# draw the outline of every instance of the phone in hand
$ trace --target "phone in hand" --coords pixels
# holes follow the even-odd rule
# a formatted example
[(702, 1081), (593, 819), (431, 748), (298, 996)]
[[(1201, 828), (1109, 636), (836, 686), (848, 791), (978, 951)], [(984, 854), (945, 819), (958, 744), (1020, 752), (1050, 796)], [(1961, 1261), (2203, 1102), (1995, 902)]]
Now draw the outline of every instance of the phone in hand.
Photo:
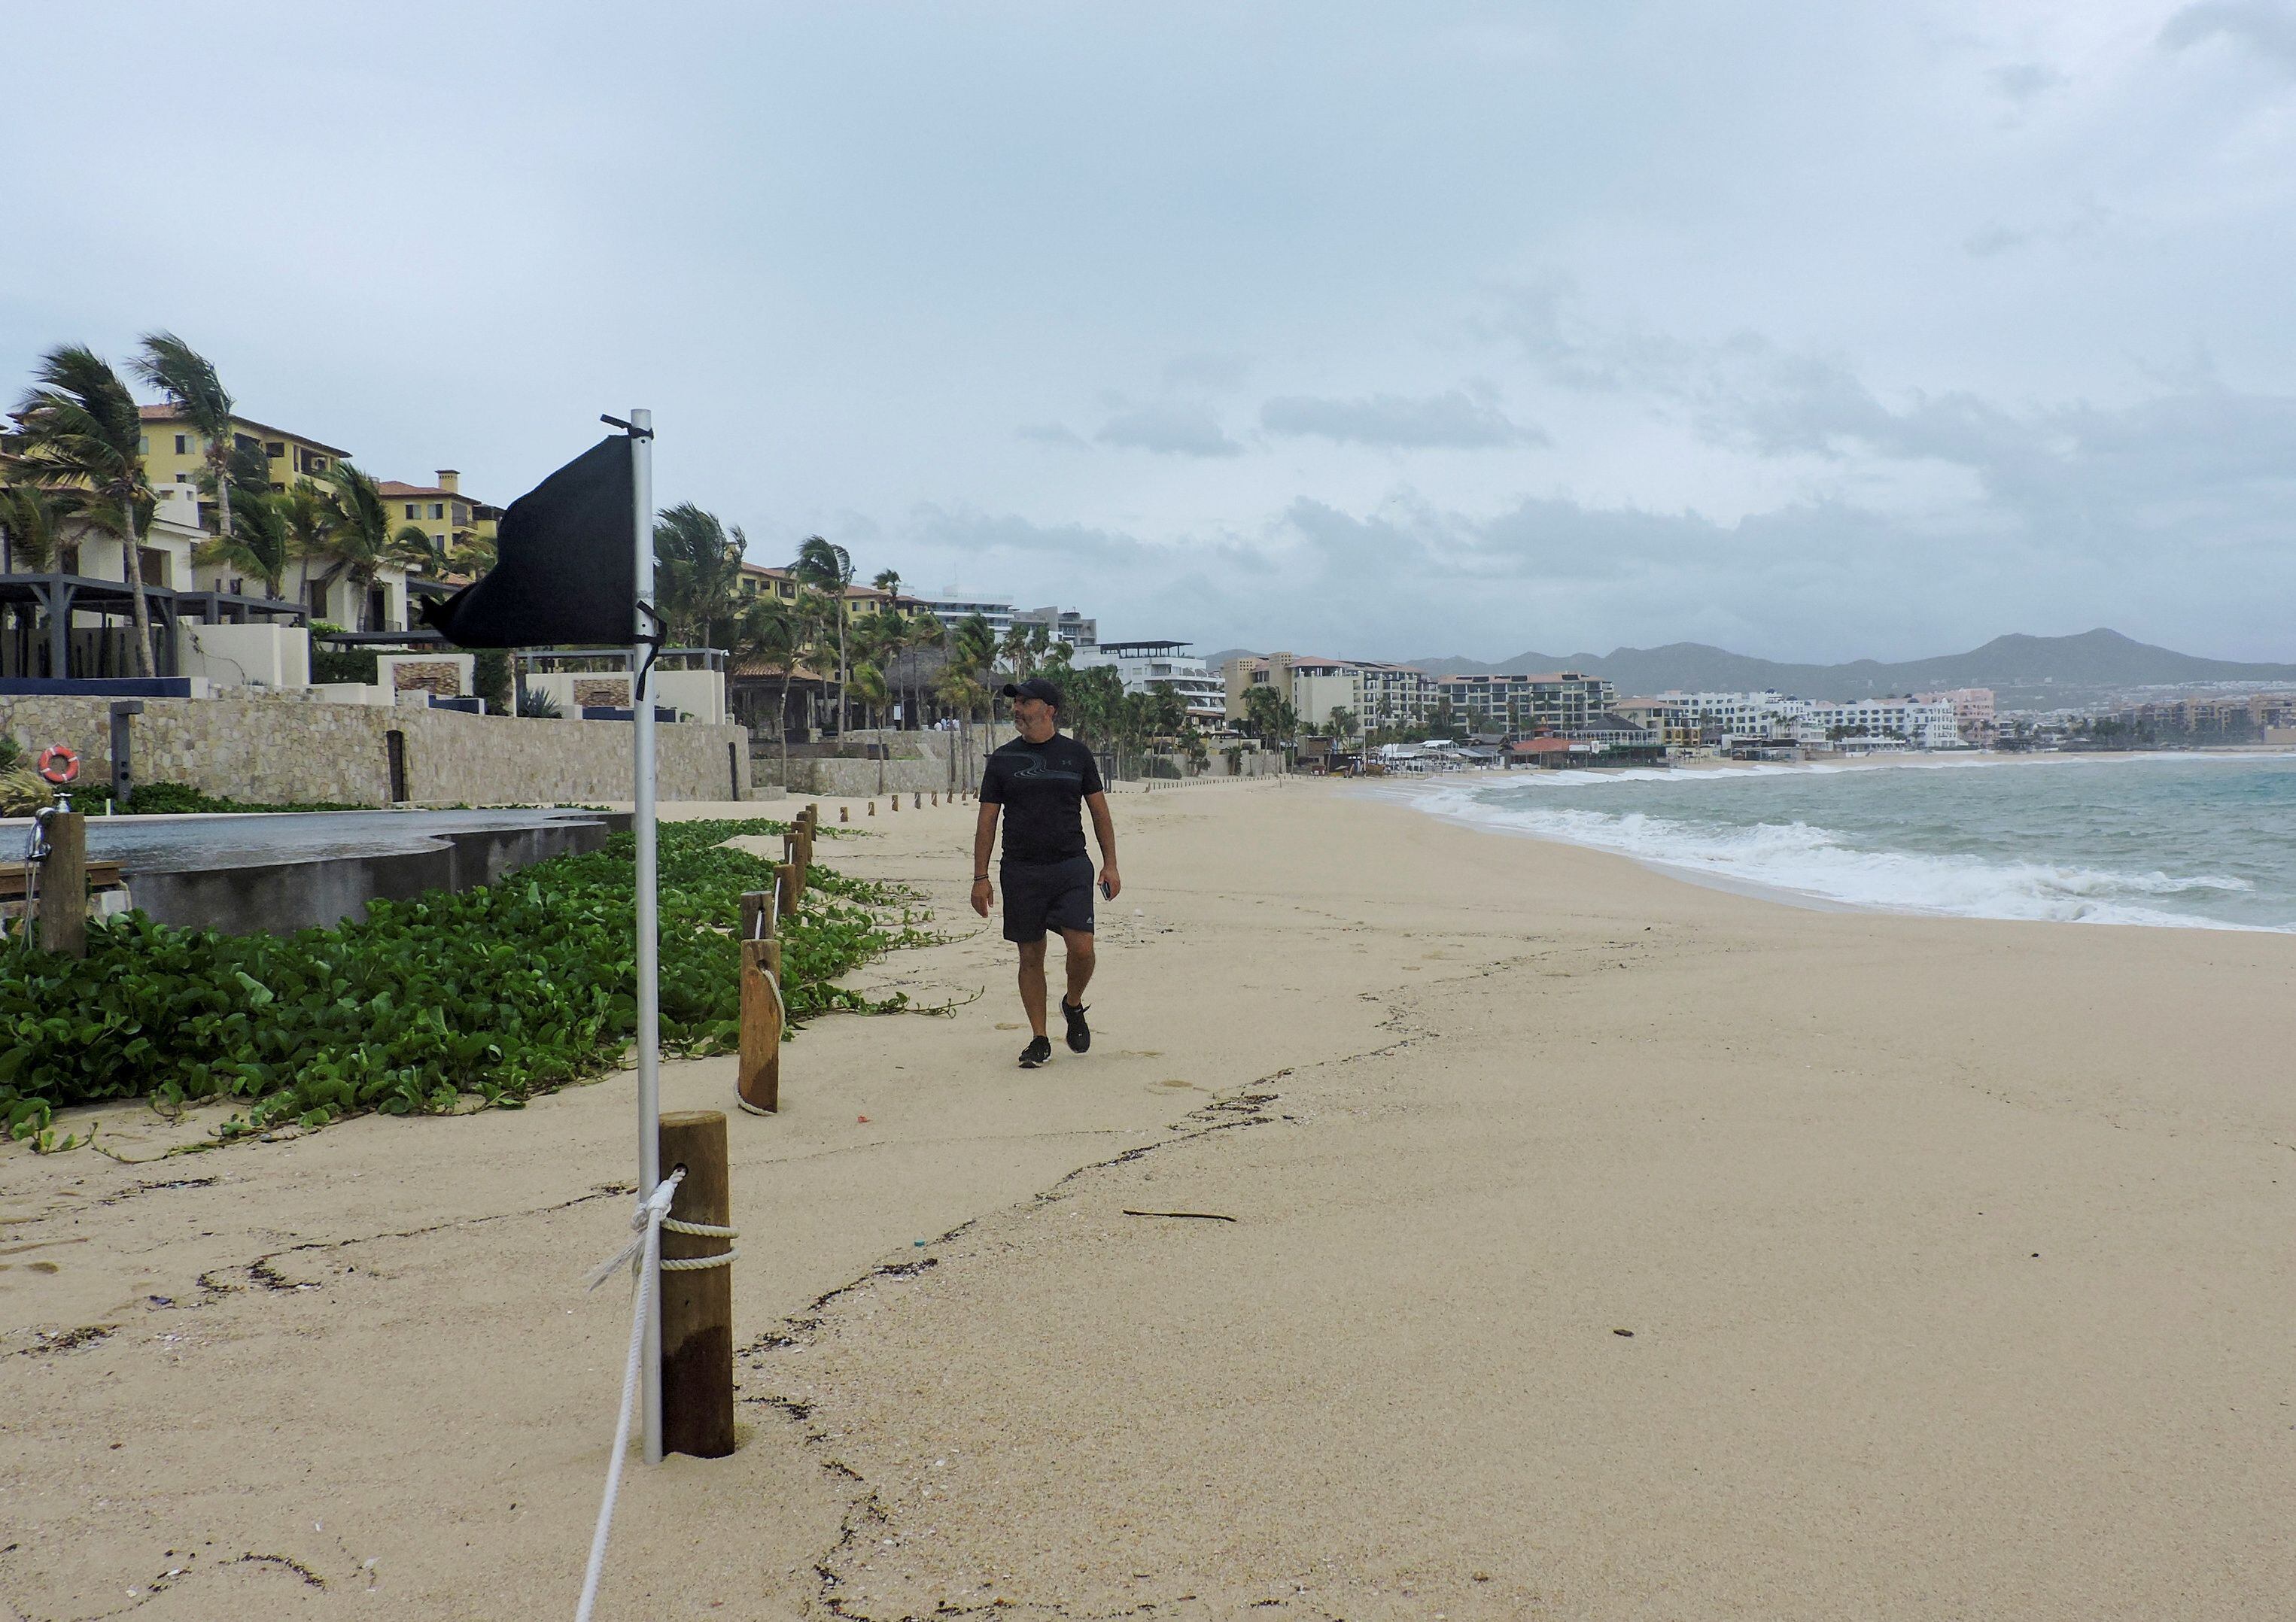
[(1113, 900), (1113, 893), (1107, 881), (1103, 878), (1098, 881), (1098, 889), (1103, 900)]

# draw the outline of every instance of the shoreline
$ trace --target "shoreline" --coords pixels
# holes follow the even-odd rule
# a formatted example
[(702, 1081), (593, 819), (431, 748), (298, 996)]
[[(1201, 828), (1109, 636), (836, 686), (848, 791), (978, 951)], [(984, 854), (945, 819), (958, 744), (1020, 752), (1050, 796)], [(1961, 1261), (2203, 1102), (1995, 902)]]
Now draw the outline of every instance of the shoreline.
[[(2268, 934), (2296, 934), (2296, 922), (2256, 922), (2169, 911), (2135, 901), (2098, 900), (2084, 892), (2067, 892), (2064, 904), (2095, 906), (2099, 915), (2046, 916), (2031, 911), (1868, 898), (1812, 883), (1752, 876), (1690, 856), (1627, 848), (1598, 837), (1575, 837), (1568, 829), (1534, 827), (1424, 803), (1432, 796), (1476, 791), (1505, 783), (1539, 784), (1564, 791), (1613, 784), (1696, 781), (1770, 782), (1790, 775), (1832, 778), (1865, 771), (1974, 769), (2032, 762), (2062, 764), (2099, 758), (2090, 755), (2013, 755), (1882, 758), (1866, 763), (1704, 763), (1702, 768), (1585, 770), (1544, 773), (1473, 771), (1360, 782), (1357, 791), (1480, 833), (1510, 835), (1615, 856), (1665, 877), (1794, 908), (1898, 916)], [(1788, 827), (1820, 837), (1812, 855), (1844, 855), (1865, 869), (1880, 870), (1892, 864), (1930, 864), (1948, 881), (1979, 871), (2012, 883), (2021, 871), (2102, 878), (2126, 877), (2088, 863), (2036, 856), (2012, 861), (1992, 855), (1904, 848), (1862, 849), (1835, 845), (1823, 823), (1795, 816), (1791, 823), (1771, 821), (1719, 827), (1717, 838)], [(1584, 801), (1540, 806), (1528, 799), (1512, 810), (1556, 809), (1636, 817), (1647, 814)], [(2190, 751), (2104, 754), (2112, 760), (2172, 765), (2190, 760)], [(2278, 747), (2217, 755), (2218, 759), (2265, 760), (2296, 753)], [(2186, 887), (2204, 890), (2226, 887), (2205, 875)]]

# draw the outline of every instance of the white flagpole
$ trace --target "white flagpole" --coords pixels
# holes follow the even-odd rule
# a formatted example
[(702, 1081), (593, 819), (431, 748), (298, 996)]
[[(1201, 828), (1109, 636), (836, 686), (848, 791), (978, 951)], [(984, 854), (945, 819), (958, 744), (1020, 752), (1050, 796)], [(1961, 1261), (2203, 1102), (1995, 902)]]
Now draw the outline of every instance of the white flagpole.
[[(636, 840), (636, 1029), (639, 1151), (638, 1197), (651, 1197), (659, 1182), (659, 969), (655, 723), (652, 694), (638, 692), (638, 673), (644, 669), (654, 626), (642, 606), (636, 614), (631, 660), (635, 783), (633, 828)], [(636, 597), (641, 605), (651, 606), (655, 594), (652, 542), (651, 410), (634, 409), (631, 413)], [(663, 1457), (660, 1289), (650, 1290), (643, 1364), (643, 1453), (647, 1464), (660, 1464)]]

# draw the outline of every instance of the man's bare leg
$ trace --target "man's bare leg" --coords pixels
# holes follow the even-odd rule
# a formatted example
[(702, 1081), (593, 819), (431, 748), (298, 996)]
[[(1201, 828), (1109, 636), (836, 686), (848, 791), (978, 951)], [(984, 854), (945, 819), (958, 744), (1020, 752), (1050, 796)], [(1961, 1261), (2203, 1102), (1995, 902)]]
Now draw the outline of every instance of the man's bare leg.
[[(1065, 964), (1067, 986), (1065, 1002), (1069, 1007), (1081, 1007), (1084, 992), (1092, 978), (1095, 963), (1094, 934), (1089, 931), (1062, 930), (1062, 934), (1066, 948)], [(1038, 977), (1040, 1007), (1042, 993), (1042, 954), (1040, 946)]]
[(1019, 945), (1018, 982), (1021, 998), (1034, 1036), (1046, 1036), (1046, 981), (1045, 970), (1046, 941), (1041, 939)]

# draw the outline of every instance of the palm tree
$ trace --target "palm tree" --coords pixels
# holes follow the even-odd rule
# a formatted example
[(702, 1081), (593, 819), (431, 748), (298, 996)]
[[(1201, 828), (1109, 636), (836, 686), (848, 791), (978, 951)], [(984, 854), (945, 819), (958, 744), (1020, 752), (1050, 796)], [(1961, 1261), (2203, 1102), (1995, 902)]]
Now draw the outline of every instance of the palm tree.
[(233, 421), (234, 401), (210, 363), (175, 334), (161, 332), (146, 334), (133, 365), (137, 376), (166, 395), (203, 441), (203, 454), (217, 504), (217, 535), (233, 535), (233, 457), (236, 441)]
[(283, 588), (284, 575), (294, 556), (295, 544), (290, 527), (288, 498), (267, 492), (259, 496), (250, 495), (234, 511), (232, 529), (202, 546), (199, 561), (204, 563), (222, 563), (260, 578), (266, 596), (277, 599)]
[(736, 669), (745, 666), (760, 666), (780, 675), (780, 688), (775, 713), (775, 730), (780, 741), (783, 783), (787, 782), (788, 744), (787, 700), (791, 684), (806, 643), (805, 628), (797, 606), (775, 596), (761, 596), (747, 605), (737, 622), (734, 640)]
[(846, 594), (854, 579), (854, 565), (847, 550), (815, 535), (802, 542), (789, 570), (799, 582), (828, 594), (836, 612), (837, 674), (839, 692), (837, 709), (839, 734), (846, 731), (845, 692), (847, 672), (846, 622), (849, 616)]
[(874, 726), (877, 723), (877, 707), (890, 701), (890, 689), (882, 668), (871, 660), (865, 659), (855, 666), (850, 673), (852, 688), (863, 702), (865, 725)]
[(0, 531), (6, 533), (7, 572), (44, 572), (54, 564), (60, 545), (60, 526), (65, 515), (56, 496), (31, 483), (0, 484)]
[(349, 463), (338, 461), (329, 469), (323, 545), (332, 565), (322, 578), (322, 590), (348, 577), (357, 589), (354, 630), (367, 630), (368, 600), (381, 569), (392, 565), (399, 555), (386, 503), (381, 496), (375, 479)]
[[(901, 651), (909, 654), (943, 646), (947, 638), (947, 632), (938, 618), (930, 612), (919, 611), (902, 619)], [(913, 710), (921, 707), (916, 697), (918, 668), (916, 659), (911, 656), (904, 661), (903, 668), (909, 680), (906, 691), (911, 694), (907, 703)]]
[(713, 514), (687, 501), (663, 511), (655, 522), (656, 598), (671, 638), (691, 645), (712, 646), (731, 639), (736, 593), (747, 540), (739, 526), (727, 528)]
[(286, 526), (291, 555), (300, 561), (298, 597), (308, 608), (310, 564), (313, 560), (327, 557), (329, 509), (324, 495), (308, 479), (299, 479), (286, 490), (273, 496)]
[(450, 565), (447, 546), (416, 524), (403, 523), (391, 538), (391, 560), (430, 578), (443, 579)]
[(60, 347), (43, 356), (36, 371), (37, 382), (14, 412), (20, 429), (15, 453), (32, 482), (53, 492), (80, 491), (86, 500), (82, 515), (121, 541), (134, 628), (133, 668), (140, 677), (153, 675), (150, 613), (142, 572), (141, 539), (155, 501), (143, 466), (141, 416), (132, 395), (111, 367), (84, 345)]
[[(873, 580), (872, 585), (889, 597), (898, 599), (902, 578), (897, 569), (888, 568), (879, 571)], [(889, 606), (898, 607), (897, 602)]]

